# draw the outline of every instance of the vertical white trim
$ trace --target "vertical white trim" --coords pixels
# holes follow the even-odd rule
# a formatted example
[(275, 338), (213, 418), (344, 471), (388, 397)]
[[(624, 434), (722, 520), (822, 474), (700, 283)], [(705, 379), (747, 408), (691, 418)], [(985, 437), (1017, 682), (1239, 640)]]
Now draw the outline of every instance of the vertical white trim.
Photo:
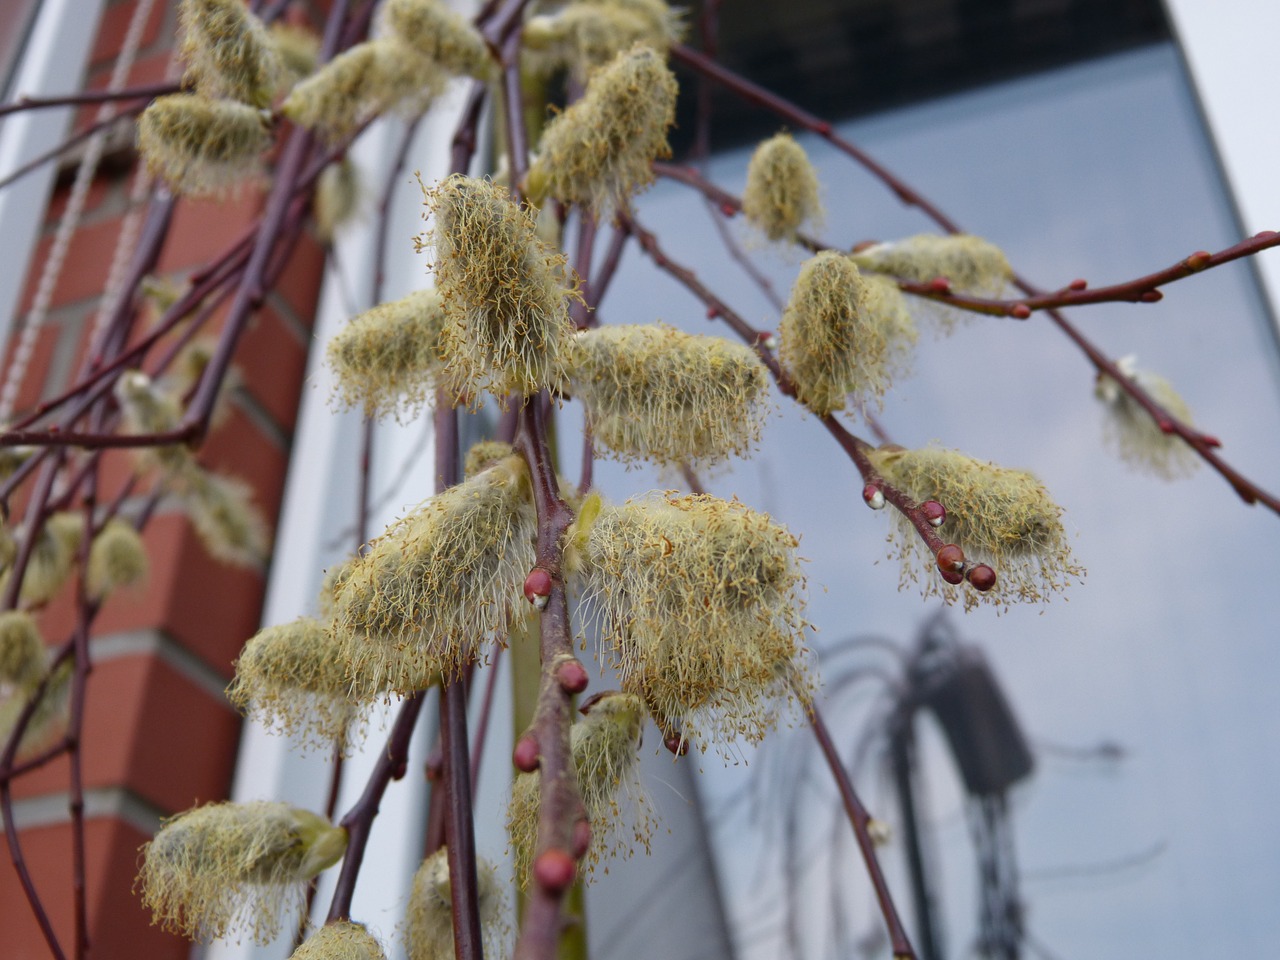
[[(1280, 180), (1276, 175), (1276, 158), (1280, 156), (1280, 125), (1273, 120), (1277, 84), (1275, 65), (1280, 45), (1280, 3), (1264, 0), (1164, 0), (1184, 55), (1247, 234), (1265, 230), (1280, 230)], [(1280, 317), (1280, 253), (1265, 253), (1256, 260), (1273, 317)]]
[[(11, 85), (12, 95), (45, 97), (76, 92), (82, 88), (87, 58), (96, 34), (104, 0), (44, 0)], [(7, 342), (35, 246), (35, 239), (44, 216), (55, 179), (56, 165), (48, 164), (0, 192), (0, 223), (4, 231), (6, 255), (0, 259), (0, 343)], [(56, 145), (65, 137), (74, 113), (74, 107), (22, 112), (0, 119), (0, 179)]]

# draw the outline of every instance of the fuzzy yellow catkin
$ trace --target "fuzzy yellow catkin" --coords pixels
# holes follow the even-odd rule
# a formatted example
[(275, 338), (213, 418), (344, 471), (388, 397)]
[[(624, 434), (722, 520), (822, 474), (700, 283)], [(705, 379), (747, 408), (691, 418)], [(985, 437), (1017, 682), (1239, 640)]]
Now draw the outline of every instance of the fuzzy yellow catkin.
[(258, 107), (267, 107), (278, 86), (281, 67), (276, 47), (261, 22), (247, 8), (242, 0), (182, 0), (179, 6), (179, 29), (182, 40), (180, 53), (188, 66), (183, 82), (205, 96), (230, 98)]
[(803, 148), (787, 133), (779, 133), (760, 144), (753, 153), (748, 165), (746, 185), (742, 197), (743, 211), (749, 222), (762, 231), (770, 241), (793, 240), (803, 224), (819, 222), (822, 216), (818, 177)]
[(434, 392), (444, 379), (443, 336), (447, 320), (441, 296), (435, 288), (427, 288), (396, 301), (381, 304), (355, 317), (332, 338), (327, 349), (327, 360), (336, 377), (335, 391), (340, 402), (347, 407), (361, 406), (368, 417), (393, 412), (399, 415), (412, 416), (431, 400)]
[(380, 942), (361, 924), (348, 921), (338, 921), (329, 923), (315, 931), (291, 954), (290, 960), (386, 960), (386, 954)]
[(522, 458), (512, 457), (430, 499), (374, 540), (368, 553), (351, 566), (336, 595), (333, 624), (353, 673), (352, 696), (370, 700), (387, 689), (406, 695), (431, 685), (441, 675), (451, 678), (493, 644), (505, 641), (510, 623), (525, 612), (523, 581), (535, 562), (537, 519), (532, 503), (527, 469)]
[[(48, 603), (68, 579), (78, 558), (84, 527), (84, 516), (74, 512), (58, 512), (49, 517), (35, 534), (36, 538), (25, 569), (19, 594), (19, 601), (26, 607), (37, 607)], [(6, 569), (0, 581), (0, 587), (7, 583), (13, 571)]]
[(349, 156), (345, 156), (324, 168), (317, 182), (314, 204), (314, 212), (317, 234), (324, 243), (331, 243), (339, 228), (352, 221), (360, 211), (361, 199), (361, 183), (358, 169)]
[(638, 43), (663, 53), (681, 38), (682, 26), (679, 15), (663, 0), (578, 0), (566, 4), (552, 14), (532, 16), (526, 23), (523, 38), (526, 61), (542, 73), (566, 66), (579, 81), (584, 81), (591, 72)]
[(347, 696), (352, 682), (341, 644), (325, 624), (313, 618), (303, 617), (289, 623), (265, 628), (248, 640), (235, 663), (235, 678), (226, 691), (229, 701), (244, 714), (299, 741), (305, 747), (351, 746), (348, 735), (358, 711)]
[(360, 43), (333, 58), (315, 73), (295, 86), (281, 106), (284, 115), (299, 125), (322, 134), (331, 141), (338, 141), (354, 132), (362, 123), (401, 104), (412, 110), (422, 110), (443, 88), (446, 77), (437, 65), (393, 37), (384, 37)]
[(184, 473), (181, 491), (182, 503), (198, 534), (212, 556), (232, 565), (252, 567), (266, 559), (269, 536), (266, 522), (252, 499), (252, 491), (248, 484), (236, 478), (216, 474), (200, 468), (193, 468)]
[(142, 865), (136, 886), (140, 887), (144, 906), (152, 911), (154, 923), (194, 940), (207, 941), (235, 932), (248, 932), (257, 943), (268, 943), (280, 932), (286, 916), (304, 905), (306, 882), (342, 858), (347, 842), (346, 831), (316, 814), (276, 802), (259, 801), (248, 803), (217, 803), (195, 808), (166, 821), (152, 840), (141, 848)]
[(45, 663), (44, 645), (34, 620), (30, 614), (23, 611), (11, 610), (0, 613), (0, 692), (6, 689), (30, 691), (42, 676)]
[(674, 121), (677, 83), (660, 55), (647, 46), (634, 46), (594, 73), (583, 96), (547, 125), (527, 179), (529, 195), (535, 199), (550, 196), (563, 201), (585, 204), (598, 211), (610, 210), (653, 181), (652, 160), (670, 155), (666, 132)]
[(796, 281), (779, 327), (780, 361), (796, 389), (799, 400), (812, 411), (822, 416), (844, 408), (850, 397), (859, 405), (880, 403), (893, 375), (905, 368), (917, 336), (913, 322), (894, 283), (878, 278), (864, 277), (847, 256), (827, 250), (805, 262)]
[[(441, 960), (454, 956), (451, 890), (446, 848), (442, 847), (423, 861), (414, 876), (402, 928), (402, 937), (409, 960)], [(500, 955), (506, 931), (504, 922), (505, 898), (493, 864), (482, 858), (476, 858), (477, 902), (483, 946), (482, 955), (496, 960)]]
[(24, 464), (36, 451), (36, 447), (25, 446), (12, 446), (0, 448), (0, 480), (6, 480)]
[[(22, 735), (14, 759), (21, 762), (32, 757), (49, 746), (55, 738), (65, 732), (68, 720), (71, 682), (74, 668), (73, 659), (67, 658), (50, 675), (43, 694), (34, 709)], [(6, 744), (12, 735), (16, 725), (35, 693), (43, 674), (43, 663), (40, 671), (27, 688), (16, 687), (6, 692), (0, 683), (0, 744)]]
[[(122, 411), (125, 430), (135, 434), (149, 434), (164, 433), (177, 429), (181, 420), (181, 407), (173, 394), (161, 389), (143, 371), (131, 370), (122, 374), (115, 384), (114, 392)], [(190, 450), (182, 444), (140, 447), (132, 454), (140, 470), (156, 468), (170, 474), (181, 474), (192, 468), (193, 460)]]
[(282, 88), (290, 88), (316, 70), (321, 43), (320, 37), (309, 29), (277, 21), (269, 28), (269, 38), (275, 49), (280, 65), (280, 84)]
[(511, 444), (500, 441), (490, 441), (479, 441), (470, 447), (464, 459), (464, 477), (469, 479), (513, 455), (515, 450)]
[(981, 603), (1044, 602), (1085, 572), (1074, 561), (1061, 519), (1062, 510), (1032, 474), (977, 460), (956, 451), (930, 447), (911, 451), (888, 445), (870, 453), (870, 460), (884, 478), (917, 501), (936, 500), (946, 508), (946, 519), (937, 533), (946, 541), (960, 545), (969, 564), (987, 563), (997, 571), (996, 588), (986, 593), (948, 584), (935, 574), (934, 557), (908, 520), (895, 511), (894, 549), (902, 564), (903, 584), (922, 579), (925, 596), (938, 595), (951, 602), (962, 596), (967, 610)]
[(117, 589), (134, 586), (144, 581), (148, 575), (149, 565), (146, 550), (141, 537), (133, 525), (122, 519), (114, 518), (106, 523), (101, 531), (94, 538), (90, 546), (86, 576), (86, 591), (91, 598), (102, 600)]
[(746, 455), (759, 437), (767, 403), (768, 378), (766, 369), (752, 350), (721, 338), (691, 335), (662, 324), (606, 326), (577, 334), (570, 354), (569, 391), (586, 406), (594, 439), (604, 451), (624, 460), (645, 459), (662, 464), (687, 462), (713, 463), (732, 455)]
[(494, 61), (484, 40), (471, 22), (438, 0), (387, 0), (382, 9), (383, 24), (397, 39), (451, 74), (470, 76), (483, 80), (493, 73)]
[[(1107, 443), (1120, 457), (1139, 470), (1167, 479), (1173, 479), (1190, 474), (1200, 463), (1192, 448), (1174, 434), (1162, 431), (1156, 421), (1113, 378), (1099, 373), (1094, 392), (1105, 408), (1104, 430)], [(1192, 423), (1192, 415), (1187, 405), (1168, 380), (1157, 374), (1136, 368), (1136, 358), (1127, 355), (1117, 362), (1120, 372), (1139, 386), (1172, 417), (1185, 424)]]
[[(637, 844), (647, 851), (653, 824), (636, 775), (636, 763), (646, 712), (641, 698), (611, 690), (593, 699), (585, 716), (573, 724), (569, 734), (577, 784), (591, 828), (591, 844), (584, 861), (590, 871), (604, 858), (629, 855)], [(540, 798), (539, 773), (520, 773), (514, 780), (507, 821), (517, 884), (523, 889), (528, 885), (530, 865), (536, 842)]]
[(568, 300), (573, 294), (564, 273), (564, 258), (538, 239), (533, 217), (513, 201), (505, 190), (488, 181), (453, 175), (424, 195), (435, 220), (429, 239), (419, 238), (419, 248), (433, 243), (436, 256), (434, 267), (447, 319), (442, 346), (449, 377), (459, 395), (487, 389), (496, 394), (531, 394), (545, 388), (559, 389), (564, 379), (564, 354), (574, 329), (568, 314)]
[(618, 507), (585, 502), (570, 533), (566, 560), (571, 570), (576, 568), (588, 624), (594, 619), (626, 691), (641, 696), (665, 736), (716, 742), (724, 752), (738, 736), (757, 742), (775, 725), (783, 707), (797, 696), (807, 700), (812, 683), (803, 644), (802, 577), (796, 555), (797, 539), (767, 515), (752, 510), (735, 500), (670, 494), (633, 499)]
[(198, 95), (177, 94), (158, 98), (140, 116), (138, 122), (138, 146), (151, 174), (164, 180), (175, 193), (196, 196), (218, 195), (237, 185), (261, 181), (261, 158), (271, 145), (271, 133), (260, 110), (231, 100), (214, 100)]

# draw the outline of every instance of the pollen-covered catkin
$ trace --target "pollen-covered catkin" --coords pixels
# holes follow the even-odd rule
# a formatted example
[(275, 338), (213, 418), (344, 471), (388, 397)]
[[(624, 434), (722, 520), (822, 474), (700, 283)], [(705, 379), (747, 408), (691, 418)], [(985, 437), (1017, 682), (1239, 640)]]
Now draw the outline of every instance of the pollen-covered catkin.
[(746, 455), (759, 438), (767, 400), (768, 377), (765, 367), (751, 349), (716, 337), (691, 335), (662, 324), (642, 325), (612, 325), (578, 333), (571, 352), (569, 390), (587, 409), (594, 439), (602, 449), (623, 460), (640, 458), (663, 464), (691, 461), (711, 464), (731, 455)]
[(444, 87), (446, 77), (437, 65), (394, 37), (384, 37), (358, 44), (333, 58), (315, 73), (295, 86), (281, 106), (283, 114), (299, 125), (320, 133), (332, 141), (338, 141), (354, 132), (360, 124), (400, 104), (416, 109), (423, 109)]
[(251, 488), (242, 480), (209, 472), (199, 468), (192, 468), (183, 477), (182, 502), (197, 532), (212, 556), (230, 564), (251, 567), (262, 562), (267, 555), (268, 535), (266, 522), (253, 501)]
[(527, 469), (522, 458), (511, 457), (470, 479), (437, 494), (374, 541), (368, 553), (350, 566), (335, 598), (334, 627), (353, 671), (352, 695), (358, 699), (372, 699), (387, 689), (406, 695), (431, 685), (442, 675), (453, 676), (493, 644), (505, 641), (510, 623), (525, 612), (523, 581), (534, 564), (537, 520), (532, 503)]
[(967, 609), (985, 601), (1003, 605), (1017, 601), (1042, 603), (1084, 572), (1073, 560), (1061, 517), (1062, 510), (1031, 473), (999, 467), (952, 450), (933, 448), (910, 450), (889, 446), (870, 453), (871, 462), (886, 480), (917, 501), (936, 500), (946, 508), (946, 518), (938, 532), (943, 539), (961, 547), (969, 564), (985, 563), (996, 569), (996, 587), (988, 593), (949, 585), (934, 574), (934, 557), (907, 519), (895, 511), (895, 551), (903, 564), (903, 583), (915, 581), (923, 570), (924, 595), (939, 595), (953, 602), (962, 591)]
[[(402, 930), (404, 946), (409, 960), (440, 960), (454, 955), (451, 889), (446, 848), (442, 847), (423, 861), (414, 876)], [(476, 858), (477, 901), (483, 945), (482, 955), (496, 960), (500, 954), (506, 931), (504, 921), (505, 899), (495, 866), (483, 858)]]
[(324, 623), (305, 616), (289, 623), (265, 628), (249, 639), (235, 663), (235, 678), (227, 690), (228, 700), (240, 711), (266, 725), (299, 740), (305, 746), (349, 745), (348, 733), (358, 711), (347, 695), (352, 683), (341, 644)]
[(638, 43), (663, 53), (679, 39), (682, 31), (679, 15), (663, 0), (577, 0), (562, 6), (552, 14), (535, 15), (527, 21), (523, 35), (526, 59), (544, 73), (560, 67), (567, 67), (578, 81), (585, 81), (591, 72)]
[[(584, 716), (571, 726), (570, 741), (578, 788), (591, 829), (591, 844), (584, 860), (590, 870), (604, 858), (630, 854), (637, 843), (647, 851), (653, 823), (636, 777), (636, 762), (646, 713), (643, 701), (637, 696), (610, 690), (592, 698)], [(507, 823), (518, 885), (523, 888), (529, 884), (529, 869), (536, 842), (540, 797), (539, 773), (521, 773), (514, 782)]]
[(490, 182), (454, 174), (426, 193), (426, 201), (435, 218), (430, 237), (437, 257), (434, 266), (448, 322), (444, 330), (443, 347), (448, 375), (460, 394), (488, 389), (498, 395), (535, 393), (544, 388), (560, 388), (564, 378), (564, 354), (573, 331), (566, 302), (573, 294), (566, 282), (563, 259), (536, 236), (536, 223), (528, 211), (520, 208), (502, 188)]
[[(122, 374), (116, 382), (114, 392), (121, 408), (125, 428), (131, 433), (142, 434), (166, 433), (177, 429), (181, 420), (181, 409), (177, 400), (172, 394), (162, 390), (141, 370), (131, 370)], [(133, 455), (140, 469), (157, 468), (170, 474), (183, 473), (192, 468), (193, 460), (189, 449), (180, 443), (166, 446), (149, 446), (137, 448)]]
[(304, 904), (306, 882), (340, 859), (346, 848), (347, 832), (314, 813), (275, 802), (262, 801), (247, 803), (218, 803), (195, 808), (170, 819), (142, 849), (143, 862), (138, 879), (144, 905), (152, 911), (153, 921), (168, 930), (202, 942), (234, 932), (247, 931), (257, 943), (269, 943), (279, 932), (286, 916)]
[(336, 921), (316, 929), (292, 954), (289, 960), (386, 960), (386, 954), (380, 942), (361, 924), (348, 921)]
[(37, 683), (43, 672), (45, 661), (44, 645), (32, 615), (23, 611), (11, 610), (0, 613), (0, 692), (7, 692), (5, 688), (29, 690)]
[(652, 160), (670, 155), (666, 131), (674, 123), (677, 82), (660, 55), (649, 47), (635, 46), (592, 75), (584, 95), (547, 125), (527, 180), (530, 197), (550, 196), (563, 201), (589, 205), (597, 211), (612, 209), (652, 181)]
[(440, 293), (429, 287), (396, 301), (381, 304), (355, 317), (332, 338), (327, 349), (327, 359), (337, 378), (336, 391), (341, 404), (348, 407), (361, 406), (367, 416), (391, 412), (412, 415), (430, 401), (435, 390), (443, 381), (443, 335), (447, 320)]
[(112, 518), (94, 538), (90, 546), (86, 579), (87, 594), (100, 601), (117, 589), (134, 586), (146, 580), (149, 567), (145, 546), (136, 528), (123, 519)]
[(286, 91), (316, 70), (321, 43), (320, 37), (310, 29), (277, 21), (269, 28), (269, 39), (275, 49), (281, 68), (279, 85)]
[[(65, 731), (68, 720), (71, 680), (74, 670), (74, 661), (68, 658), (52, 671), (41, 697), (36, 705), (24, 730), (14, 758), (18, 762), (28, 759), (49, 746), (54, 739)], [(12, 735), (16, 725), (35, 693), (43, 676), (43, 660), (40, 669), (26, 688), (16, 687), (8, 691), (3, 690), (4, 684), (0, 682), (0, 743), (7, 743)]]
[(438, 0), (387, 0), (382, 11), (384, 24), (395, 37), (421, 55), (437, 64), (450, 74), (470, 76), (485, 80), (493, 71), (493, 59), (483, 39), (471, 22)]
[(276, 47), (262, 23), (247, 8), (242, 0), (182, 0), (179, 9), (179, 28), (182, 39), (181, 53), (188, 66), (183, 82), (207, 97), (226, 97), (258, 107), (267, 107), (278, 86), (281, 67)]
[(746, 185), (742, 197), (743, 211), (749, 221), (763, 232), (770, 241), (793, 240), (803, 224), (818, 222), (822, 216), (817, 174), (802, 147), (787, 133), (779, 133), (760, 144), (753, 153), (748, 165)]
[(713, 739), (725, 749), (738, 735), (758, 742), (776, 722), (782, 707), (796, 695), (807, 699), (812, 682), (805, 661), (801, 604), (802, 577), (796, 555), (797, 540), (779, 524), (735, 500), (669, 494), (631, 500), (620, 506), (585, 505), (570, 532), (566, 563), (578, 567), (586, 617), (596, 619), (625, 691), (641, 696), (665, 736)]
[(808, 260), (800, 271), (779, 327), (781, 364), (791, 380), (802, 404), (821, 416), (844, 408), (851, 396), (856, 404), (879, 404), (893, 375), (905, 367), (917, 333), (895, 285), (880, 278), (864, 277), (847, 256), (827, 250)]
[(175, 193), (194, 196), (215, 195), (242, 184), (261, 180), (261, 158), (271, 144), (271, 135), (262, 112), (256, 108), (230, 100), (216, 100), (197, 95), (176, 94), (158, 98), (147, 107), (138, 119), (138, 146), (150, 173), (163, 179)]
[(317, 234), (324, 243), (331, 243), (339, 228), (352, 221), (360, 211), (361, 199), (361, 183), (358, 169), (348, 154), (326, 167), (319, 177), (316, 187), (314, 207)]
[[(42, 606), (52, 599), (70, 575), (78, 558), (81, 540), (84, 530), (84, 516), (74, 512), (58, 512), (49, 517), (35, 534), (36, 539), (28, 559), (19, 593), (20, 602), (27, 607)], [(2, 587), (12, 575), (12, 570), (6, 570), (0, 581)]]
[[(1106, 441), (1119, 456), (1139, 470), (1168, 479), (1189, 475), (1198, 465), (1200, 461), (1192, 449), (1177, 435), (1164, 432), (1154, 418), (1125, 391), (1117, 381), (1104, 374), (1099, 374), (1094, 392), (1106, 409), (1104, 424)], [(1157, 374), (1137, 368), (1135, 357), (1125, 356), (1116, 363), (1122, 374), (1135, 383), (1172, 417), (1186, 425), (1192, 422), (1190, 409), (1168, 380)]]

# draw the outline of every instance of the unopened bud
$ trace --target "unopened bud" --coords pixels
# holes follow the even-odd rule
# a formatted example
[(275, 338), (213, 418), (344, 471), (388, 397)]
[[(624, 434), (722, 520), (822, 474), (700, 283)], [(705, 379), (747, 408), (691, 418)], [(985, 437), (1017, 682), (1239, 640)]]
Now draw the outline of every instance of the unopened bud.
[(880, 487), (874, 484), (867, 484), (864, 488), (862, 494), (865, 503), (873, 510), (879, 510), (883, 508), (886, 502), (884, 494)]
[(921, 513), (930, 524), (935, 527), (940, 527), (946, 518), (946, 511), (942, 504), (935, 500), (928, 500), (920, 504), (919, 508)]

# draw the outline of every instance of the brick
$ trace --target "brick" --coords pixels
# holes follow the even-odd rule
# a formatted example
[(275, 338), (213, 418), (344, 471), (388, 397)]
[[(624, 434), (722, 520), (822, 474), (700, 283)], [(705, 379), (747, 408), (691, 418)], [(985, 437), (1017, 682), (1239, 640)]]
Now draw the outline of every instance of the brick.
[[(82, 216), (90, 216), (102, 207), (104, 202), (115, 193), (126, 189), (119, 178), (98, 177), (90, 185), (82, 211)], [(57, 189), (51, 198), (46, 215), (46, 223), (52, 231), (65, 211), (71, 192), (69, 184)]]
[(301, 343), (293, 327), (273, 309), (267, 307), (259, 311), (246, 330), (236, 351), (235, 365), (241, 372), (244, 383), (252, 394), (277, 423), (287, 432), (291, 432), (295, 423), (307, 360), (307, 344)]
[[(121, 224), (121, 218), (117, 216), (82, 226), (73, 235), (49, 306), (56, 307), (100, 295), (106, 284)], [(53, 243), (53, 237), (47, 236), (38, 240), (22, 302), (21, 312), (29, 312), (39, 285), (41, 274)]]
[(287, 265), (276, 284), (275, 289), (294, 312), (297, 319), (309, 330), (313, 327), (326, 260), (324, 248), (310, 235), (303, 233), (291, 255)]
[[(37, 334), (34, 348), (28, 362), (27, 369), (17, 396), (14, 409), (19, 412), (29, 410), (35, 407), (45, 395), (45, 389), (50, 367), (61, 333), (57, 324), (45, 324)], [(4, 361), (4, 370), (7, 377), (12, 364), (17, 339), (10, 342)]]
[[(95, 636), (142, 629), (155, 629), (167, 634), (229, 682), (232, 675), (231, 664), (246, 639), (258, 630), (264, 586), (261, 572), (230, 565), (211, 558), (184, 513), (160, 513), (148, 524), (143, 536), (150, 562), (150, 575), (144, 587), (123, 591), (106, 602), (94, 625)], [(59, 597), (40, 616), (40, 628), (49, 643), (61, 643), (69, 636), (75, 623), (73, 606)]]
[[(86, 693), (82, 773), (84, 788), (122, 787), (170, 814), (226, 795), (238, 741), (239, 718), (227, 702), (191, 681), (156, 655), (142, 654), (112, 658), (94, 667)], [(61, 792), (68, 790), (69, 763), (64, 757), (16, 781), (14, 795), (20, 798)]]
[[(113, 63), (122, 46), (137, 6), (135, 2), (114, 5), (105, 10), (100, 21), (98, 34), (90, 58), (90, 63), (95, 66), (108, 62)], [(139, 49), (145, 49), (155, 41), (165, 18), (169, 4), (161, 2), (153, 5), (140, 39)]]
[(278, 513), (287, 465), (287, 454), (265, 433), (258, 423), (232, 402), (225, 420), (208, 438), (199, 457), (200, 462), (216, 470), (239, 478), (249, 483), (255, 491), (255, 498), (269, 522), (273, 522)]
[(178, 270), (190, 270), (206, 264), (215, 257), (223, 253), (242, 236), (260, 212), (263, 200), (260, 190), (243, 189), (225, 199), (217, 200), (182, 199), (177, 205), (168, 237), (155, 272), (162, 273)]
[[(119, 960), (142, 956), (154, 960), (186, 960), (192, 947), (185, 941), (150, 925), (150, 918), (131, 889), (137, 872), (138, 847), (149, 838), (134, 827), (118, 819), (105, 817), (87, 820), (85, 827), (86, 868), (85, 872), (91, 953), (98, 960)], [(22, 830), (20, 835), (27, 863), (60, 943), (68, 956), (74, 955), (71, 834), (70, 824), (61, 823)], [(15, 871), (9, 868), (0, 870), (0, 904), (4, 905), (4, 954), (7, 960), (47, 960), (51, 954), (20, 888)]]
[[(159, 53), (139, 57), (130, 69), (122, 86), (126, 88), (159, 84), (171, 79), (168, 74), (171, 55), (167, 50)], [(85, 90), (105, 90), (109, 84), (114, 65), (113, 61), (88, 71)], [(74, 132), (81, 132), (99, 119), (100, 104), (94, 103), (79, 107), (73, 127)], [(119, 101), (122, 105), (133, 101)]]

